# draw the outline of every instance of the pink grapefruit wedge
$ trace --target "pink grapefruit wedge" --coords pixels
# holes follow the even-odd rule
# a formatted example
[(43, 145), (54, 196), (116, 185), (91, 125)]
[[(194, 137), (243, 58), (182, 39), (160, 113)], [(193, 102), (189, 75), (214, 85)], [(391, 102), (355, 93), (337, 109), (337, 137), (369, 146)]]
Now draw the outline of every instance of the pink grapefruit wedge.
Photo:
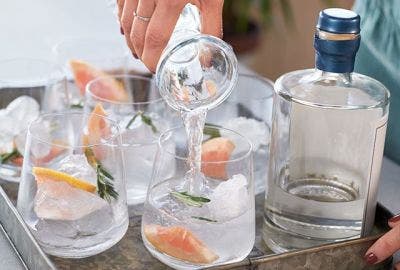
[(226, 165), (226, 161), (228, 161), (235, 147), (234, 143), (230, 140), (226, 138), (221, 137), (217, 137), (209, 140), (203, 143), (202, 148), (202, 162), (206, 162), (202, 164), (202, 172), (207, 176), (212, 178), (224, 180), (227, 178)]
[(113, 101), (125, 101), (127, 98), (127, 94), (124, 88), (121, 83), (120, 83), (108, 74), (101, 70), (83, 61), (79, 60), (70, 60), (69, 63), (73, 73), (75, 82), (80, 91), (82, 97), (85, 93), (86, 85), (92, 80), (97, 78), (102, 77), (102, 80), (97, 82), (92, 85), (91, 92), (97, 97)]
[(204, 245), (194, 234), (184, 227), (178, 226), (165, 227), (153, 224), (144, 226), (144, 234), (147, 240), (159, 251), (168, 255), (188, 262), (202, 264), (208, 264), (213, 262), (218, 259), (218, 256)]

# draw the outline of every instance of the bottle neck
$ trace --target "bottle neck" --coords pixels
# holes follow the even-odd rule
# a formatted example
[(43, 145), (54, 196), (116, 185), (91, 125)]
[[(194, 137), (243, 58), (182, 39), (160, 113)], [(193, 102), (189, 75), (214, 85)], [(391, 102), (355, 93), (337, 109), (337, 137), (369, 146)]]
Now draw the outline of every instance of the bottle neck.
[(319, 81), (323, 81), (328, 84), (331, 84), (331, 82), (334, 84), (340, 83), (341, 84), (350, 84), (351, 82), (351, 72), (338, 73), (334, 72), (330, 72), (322, 70), (321, 70), (317, 68), (316, 71), (316, 77), (317, 77), (321, 80)]
[(322, 71), (336, 73), (349, 73), (353, 72), (355, 59), (360, 43), (360, 35), (356, 34), (336, 34), (328, 33), (323, 31), (317, 30), (314, 40), (314, 47), (316, 51), (315, 62), (316, 68)]

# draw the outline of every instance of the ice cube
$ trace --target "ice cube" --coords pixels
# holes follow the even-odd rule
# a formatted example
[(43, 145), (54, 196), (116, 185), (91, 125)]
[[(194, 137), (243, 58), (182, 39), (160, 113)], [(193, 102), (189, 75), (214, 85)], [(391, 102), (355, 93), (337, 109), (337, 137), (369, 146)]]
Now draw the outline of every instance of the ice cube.
[(248, 208), (250, 204), (250, 197), (247, 189), (248, 189), (247, 181), (245, 176), (241, 174), (238, 174), (226, 181), (221, 182), (214, 190), (212, 194), (209, 197), (210, 201), (207, 205), (211, 215), (218, 221), (231, 219), (236, 217), (245, 212)]
[[(264, 122), (244, 117), (238, 117), (229, 120), (222, 126), (226, 128), (230, 129), (249, 139), (253, 146), (253, 151), (255, 151), (262, 145), (268, 145), (270, 140), (270, 132), (268, 126)], [(234, 142), (236, 147), (237, 147), (236, 151), (240, 152), (244, 150), (238, 142), (239, 138), (231, 133), (221, 130), (221, 136), (230, 138)]]
[(78, 220), (97, 211), (104, 213), (111, 210), (109, 210), (109, 204), (95, 194), (73, 187), (66, 182), (46, 180), (38, 185), (38, 189), (34, 201), (34, 210), (37, 216), (42, 219), (57, 220), (66, 220), (70, 221), (74, 220)]
[(62, 172), (66, 173), (72, 176), (77, 178), (82, 179), (96, 185), (97, 177), (96, 173), (92, 166), (88, 162), (86, 156), (81, 154), (73, 154), (65, 157), (55, 165), (55, 169)]
[(13, 139), (14, 141), (14, 136), (10, 133), (8, 133), (0, 132), (0, 154), (12, 152), (14, 148), (14, 144)]
[(13, 129), (14, 123), (13, 119), (7, 115), (5, 110), (0, 110), (0, 154), (5, 153), (9, 153), (13, 151), (14, 145), (14, 133)]
[(36, 100), (31, 97), (27, 96), (20, 96), (12, 101), (6, 108), (7, 115), (11, 117), (14, 121), (14, 135), (17, 135), (21, 131), (27, 129), (30, 123), (38, 117), (40, 108)]

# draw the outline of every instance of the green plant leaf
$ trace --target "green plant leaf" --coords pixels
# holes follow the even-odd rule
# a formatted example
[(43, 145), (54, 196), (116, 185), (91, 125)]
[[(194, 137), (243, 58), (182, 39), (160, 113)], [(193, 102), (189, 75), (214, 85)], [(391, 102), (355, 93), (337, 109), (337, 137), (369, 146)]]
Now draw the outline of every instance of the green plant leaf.
[(117, 199), (119, 194), (118, 193), (115, 189), (113, 184), (114, 178), (102, 165), (95, 157), (94, 153), (92, 149), (87, 147), (84, 152), (89, 164), (93, 167), (95, 168), (97, 177), (97, 192), (101, 198), (106, 200), (109, 202), (113, 199)]
[(8, 153), (4, 153), (0, 155), (0, 163), (3, 164), (14, 158), (16, 158), (22, 156), (17, 149), (12, 149), (14, 150)]
[(191, 218), (200, 220), (210, 222), (216, 223), (217, 221), (218, 220), (214, 220), (203, 217), (197, 216), (191, 216)]
[(221, 126), (212, 124), (206, 123), (203, 130), (203, 134), (206, 135), (211, 136), (207, 139), (209, 140), (214, 138), (221, 137), (221, 136), (220, 132), (218, 128), (222, 127)]
[(153, 123), (152, 119), (148, 116), (145, 115), (144, 112), (140, 111), (138, 111), (132, 118), (128, 123), (125, 128), (128, 129), (136, 119), (139, 115), (141, 118), (142, 122), (151, 127), (152, 131), (155, 133), (159, 132)]
[(83, 109), (84, 106), (83, 105), (81, 100), (80, 102), (75, 104), (71, 104), (70, 107), (72, 109)]
[(186, 204), (190, 206), (197, 207), (201, 207), (206, 203), (210, 202), (210, 199), (209, 199), (205, 197), (191, 195), (187, 192), (181, 192), (173, 191), (169, 193), (173, 196), (173, 197)]

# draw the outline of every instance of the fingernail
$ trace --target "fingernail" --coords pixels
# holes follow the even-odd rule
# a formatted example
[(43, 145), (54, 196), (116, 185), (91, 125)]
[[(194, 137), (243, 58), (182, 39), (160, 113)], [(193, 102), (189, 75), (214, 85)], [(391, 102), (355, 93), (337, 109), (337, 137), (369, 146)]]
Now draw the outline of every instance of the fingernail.
[(124, 35), (124, 32), (122, 27), (120, 27), (120, 31), (121, 35)]
[(368, 253), (370, 254), (366, 254), (364, 257), (364, 259), (367, 263), (367, 264), (371, 265), (375, 264), (378, 260), (377, 256), (374, 254), (372, 253)]
[(398, 214), (394, 216), (388, 220), (390, 223), (395, 223), (399, 221), (400, 221), (400, 214)]

